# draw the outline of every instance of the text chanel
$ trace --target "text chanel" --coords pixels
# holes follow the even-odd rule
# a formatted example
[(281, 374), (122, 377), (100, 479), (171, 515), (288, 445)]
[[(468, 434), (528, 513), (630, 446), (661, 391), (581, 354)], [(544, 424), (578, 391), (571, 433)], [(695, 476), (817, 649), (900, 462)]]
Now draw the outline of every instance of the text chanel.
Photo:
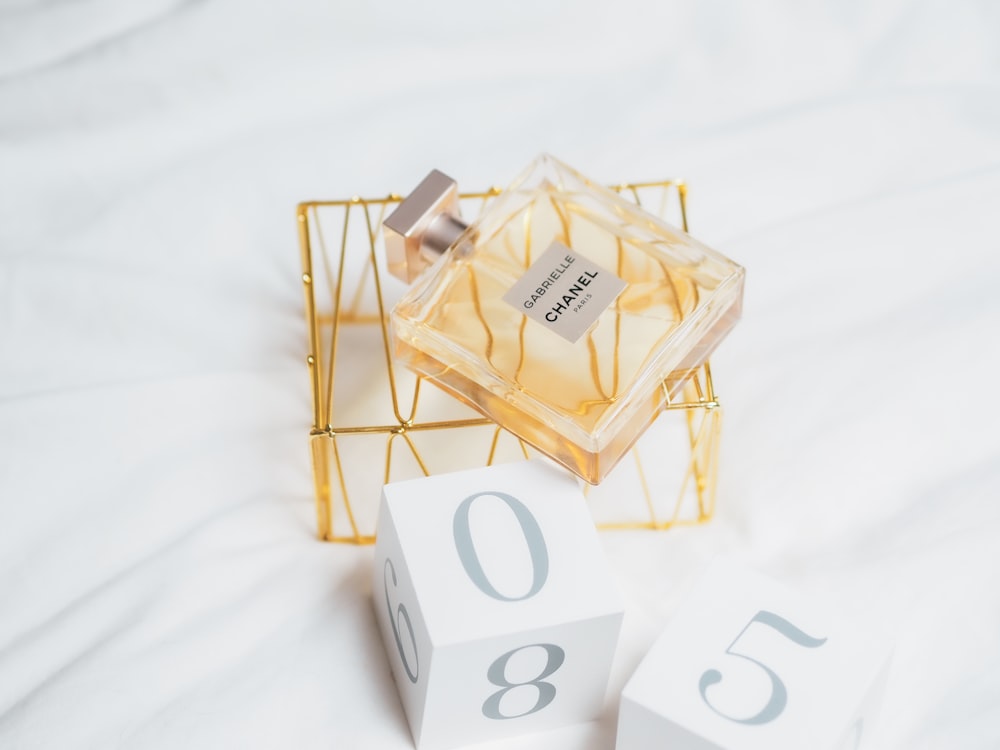
[(588, 271), (581, 275), (572, 286), (565, 290), (563, 294), (562, 299), (545, 314), (545, 319), (550, 322), (556, 322), (561, 314), (569, 310), (571, 305), (582, 295), (585, 293), (585, 287), (589, 286), (598, 274), (594, 273)]

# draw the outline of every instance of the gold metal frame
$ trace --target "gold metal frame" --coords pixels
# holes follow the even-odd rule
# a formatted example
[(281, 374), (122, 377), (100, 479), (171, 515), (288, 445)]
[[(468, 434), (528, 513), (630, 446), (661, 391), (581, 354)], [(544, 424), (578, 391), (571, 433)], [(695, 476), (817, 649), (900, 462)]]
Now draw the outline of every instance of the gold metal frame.
[[(380, 231), (383, 218), (402, 197), (394, 193), (384, 198), (301, 202), (296, 209), (309, 337), (308, 364), (312, 394), (313, 422), (310, 433), (319, 539), (368, 545), (374, 541), (374, 514), (381, 484), (394, 480), (493, 463), (508, 458), (529, 458), (533, 450), (500, 427), (447, 397), (424, 409), (420, 393), (422, 380), (407, 373), (412, 388), (395, 368), (391, 350)], [(666, 529), (676, 525), (701, 523), (711, 518), (714, 508), (721, 412), (707, 362), (688, 383), (681, 397), (667, 404), (664, 411), (677, 413), (660, 417), (649, 432), (680, 427), (681, 438), (669, 456), (660, 455), (665, 438), (650, 435), (640, 440), (630, 455), (600, 487), (585, 487), (600, 529)], [(349, 426), (337, 421), (350, 399), (336, 390), (346, 355), (341, 340), (347, 330), (365, 331), (360, 341), (377, 342), (371, 351), (359, 352), (371, 376), (362, 383), (377, 381), (386, 387), (384, 418)], [(642, 205), (657, 196), (660, 216), (673, 211), (687, 232), (687, 190), (684, 181), (674, 180), (619, 184), (611, 188)], [(448, 437), (450, 446), (470, 444), (475, 433), (481, 438), (482, 450), (478, 457), (452, 456), (452, 449), (427, 450), (416, 444), (431, 433)], [(484, 192), (461, 194), (465, 216), (481, 211), (501, 190), (494, 188)], [(384, 450), (379, 476), (359, 464), (375, 446)], [(672, 476), (650, 476), (670, 458), (679, 467)], [(326, 239), (332, 227), (340, 242), (336, 254), (330, 255)], [(622, 498), (642, 497), (629, 516)], [(679, 485), (676, 495), (664, 491), (671, 481)], [(654, 445), (654, 460), (649, 460), (647, 446)], [(348, 444), (356, 458), (343, 455)], [(626, 476), (619, 488), (615, 484), (619, 475)], [(367, 447), (352, 445), (364, 440)], [(368, 519), (359, 518), (363, 509)]]

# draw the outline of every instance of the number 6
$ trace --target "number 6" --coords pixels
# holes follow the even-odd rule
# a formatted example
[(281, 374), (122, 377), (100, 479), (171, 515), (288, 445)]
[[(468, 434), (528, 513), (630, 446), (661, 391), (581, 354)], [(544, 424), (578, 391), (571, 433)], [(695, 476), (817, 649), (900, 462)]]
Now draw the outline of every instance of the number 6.
[[(414, 684), (418, 681), (419, 671), (419, 659), (413, 626), (405, 606), (401, 603), (397, 606), (396, 613), (393, 612), (389, 594), (388, 576), (391, 572), (393, 586), (397, 585), (397, 578), (395, 568), (390, 559), (386, 558), (384, 569), (383, 580), (385, 587), (385, 600), (390, 619), (390, 624), (402, 664), (409, 680)], [(398, 621), (401, 617), (406, 627), (413, 650), (415, 664), (412, 670), (408, 661), (402, 645)]]

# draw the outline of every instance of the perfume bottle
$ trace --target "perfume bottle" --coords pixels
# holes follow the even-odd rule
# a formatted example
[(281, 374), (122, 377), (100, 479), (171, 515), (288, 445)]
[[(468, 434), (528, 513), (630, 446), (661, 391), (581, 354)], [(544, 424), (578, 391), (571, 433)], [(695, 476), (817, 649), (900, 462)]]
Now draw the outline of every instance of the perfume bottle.
[(739, 265), (549, 156), (540, 156), (469, 225), (461, 220), (456, 183), (438, 171), (431, 172), (385, 221), (383, 227), (389, 270), (412, 285), (390, 313), (397, 359), (592, 484), (600, 483), (740, 318), (745, 273)]

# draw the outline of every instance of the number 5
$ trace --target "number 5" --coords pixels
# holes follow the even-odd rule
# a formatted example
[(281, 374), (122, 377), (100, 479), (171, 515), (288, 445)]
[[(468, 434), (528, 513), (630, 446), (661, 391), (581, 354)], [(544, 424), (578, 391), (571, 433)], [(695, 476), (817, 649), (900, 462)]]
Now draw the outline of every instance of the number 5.
[(733, 650), (737, 643), (752, 624), (759, 623), (770, 627), (798, 645), (807, 648), (818, 648), (826, 642), (826, 638), (818, 639), (808, 635), (783, 618), (771, 612), (760, 610), (749, 622), (726, 649), (724, 653), (753, 662), (766, 672), (770, 679), (772, 690), (770, 698), (762, 710), (749, 718), (739, 718), (727, 715), (713, 706), (707, 695), (707, 689), (722, 680), (722, 675), (719, 671), (711, 669), (704, 672), (699, 681), (699, 688), (702, 699), (712, 710), (721, 716), (732, 721), (749, 725), (762, 725), (774, 720), (784, 711), (787, 701), (787, 688), (775, 672), (758, 660)]

